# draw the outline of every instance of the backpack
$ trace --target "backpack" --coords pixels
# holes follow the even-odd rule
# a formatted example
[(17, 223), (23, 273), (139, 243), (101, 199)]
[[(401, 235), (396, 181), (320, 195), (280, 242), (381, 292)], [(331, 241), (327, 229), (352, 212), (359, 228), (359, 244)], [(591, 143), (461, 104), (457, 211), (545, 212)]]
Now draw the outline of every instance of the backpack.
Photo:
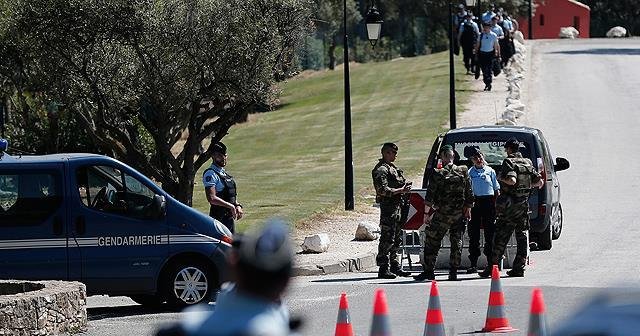
[(465, 44), (471, 42), (475, 42), (477, 39), (477, 35), (471, 22), (466, 21), (463, 25), (463, 31), (461, 37), (461, 42)]
[(514, 196), (519, 197), (526, 197), (530, 194), (532, 186), (532, 182), (533, 176), (536, 176), (537, 174), (530, 160), (523, 158), (512, 158), (511, 160), (514, 165), (514, 170), (517, 174), (516, 183), (513, 189)]

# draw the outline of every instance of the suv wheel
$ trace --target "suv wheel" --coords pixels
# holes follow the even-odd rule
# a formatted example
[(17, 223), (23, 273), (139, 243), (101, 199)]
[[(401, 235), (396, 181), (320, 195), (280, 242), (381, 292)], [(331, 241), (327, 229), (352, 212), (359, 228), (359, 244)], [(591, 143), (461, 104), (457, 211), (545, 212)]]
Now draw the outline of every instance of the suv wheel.
[(552, 218), (555, 218), (554, 223), (552, 237), (554, 240), (559, 238), (561, 234), (562, 230), (563, 222), (563, 213), (562, 209), (561, 204), (558, 204), (558, 207), (556, 211), (556, 215)]
[(173, 306), (180, 307), (202, 303), (207, 303), (212, 294), (215, 290), (214, 285), (215, 281), (213, 273), (208, 266), (196, 261), (192, 262), (184, 262), (176, 265), (168, 272), (168, 276), (165, 281), (167, 288), (166, 287), (167, 302)]

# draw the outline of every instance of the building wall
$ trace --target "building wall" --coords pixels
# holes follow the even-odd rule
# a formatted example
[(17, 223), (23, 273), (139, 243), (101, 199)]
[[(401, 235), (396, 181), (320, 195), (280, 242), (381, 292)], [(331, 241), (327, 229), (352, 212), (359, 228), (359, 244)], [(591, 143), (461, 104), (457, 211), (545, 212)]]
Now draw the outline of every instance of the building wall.
[[(590, 11), (589, 7), (576, 1), (568, 0), (548, 0), (542, 1), (538, 0), (534, 1), (537, 5), (533, 19), (533, 38), (538, 39), (552, 39), (557, 38), (561, 27), (568, 27), (572, 26), (578, 30), (580, 38), (589, 38), (590, 34)], [(517, 20), (520, 24), (520, 30), (524, 34), (525, 38), (529, 39), (528, 32), (528, 18), (524, 17)]]

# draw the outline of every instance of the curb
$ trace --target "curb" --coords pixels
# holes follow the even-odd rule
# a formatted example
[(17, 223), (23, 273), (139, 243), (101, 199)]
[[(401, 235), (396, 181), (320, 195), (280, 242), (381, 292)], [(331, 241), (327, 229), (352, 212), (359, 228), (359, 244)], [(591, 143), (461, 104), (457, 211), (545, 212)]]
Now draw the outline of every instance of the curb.
[(293, 276), (305, 276), (324, 275), (348, 272), (359, 272), (376, 266), (376, 253), (368, 253), (334, 263), (321, 265), (307, 264), (298, 265), (293, 268)]

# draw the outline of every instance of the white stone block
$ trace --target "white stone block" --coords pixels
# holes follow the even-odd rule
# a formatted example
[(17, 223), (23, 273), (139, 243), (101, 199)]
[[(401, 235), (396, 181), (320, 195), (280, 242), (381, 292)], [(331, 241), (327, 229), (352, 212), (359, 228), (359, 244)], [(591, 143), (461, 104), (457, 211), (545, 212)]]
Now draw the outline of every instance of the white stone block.
[(578, 37), (579, 35), (579, 31), (573, 27), (563, 27), (560, 29), (559, 36), (561, 38), (565, 38), (574, 39)]
[(379, 226), (368, 222), (364, 222), (359, 224), (355, 233), (355, 240), (366, 241), (371, 241), (375, 240), (379, 238)]
[(513, 36), (514, 38), (514, 44), (517, 40), (518, 43), (522, 44), (526, 43), (524, 42), (525, 40), (523, 34), (521, 31), (516, 31)]
[(517, 103), (513, 103), (507, 106), (507, 109), (519, 111), (524, 111), (525, 109), (525, 105), (522, 103), (518, 101)]
[(606, 34), (606, 36), (609, 38), (615, 38), (626, 37), (627, 35), (627, 29), (624, 29), (626, 28), (619, 26), (618, 26), (611, 28)]
[(328, 250), (330, 244), (330, 240), (328, 234), (321, 233), (323, 234), (317, 234), (305, 237), (303, 244), (301, 246), (304, 252), (309, 253), (322, 253)]

